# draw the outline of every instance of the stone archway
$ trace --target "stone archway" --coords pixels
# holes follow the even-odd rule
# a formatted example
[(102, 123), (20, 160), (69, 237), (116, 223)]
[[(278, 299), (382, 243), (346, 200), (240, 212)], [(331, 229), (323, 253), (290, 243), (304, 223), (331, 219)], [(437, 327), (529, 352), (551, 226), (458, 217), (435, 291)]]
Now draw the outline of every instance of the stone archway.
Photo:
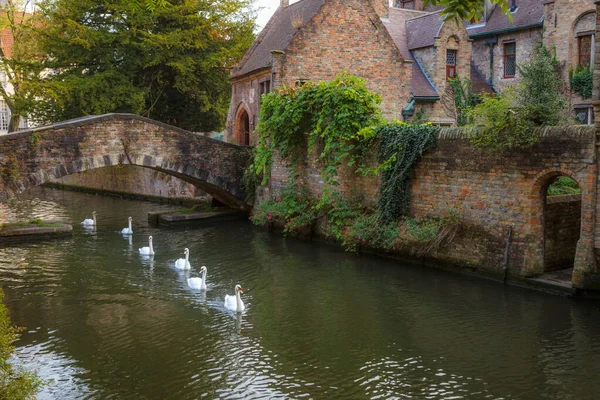
[(243, 146), (250, 146), (250, 120), (249, 115), (245, 107), (241, 106), (239, 110), (236, 118), (235, 129), (235, 134), (236, 140), (238, 145)]
[(577, 245), (580, 237), (581, 225), (581, 189), (575, 180), (565, 175), (559, 175), (550, 179), (545, 186), (543, 193), (544, 198), (543, 211), (543, 228), (544, 234), (543, 238), (544, 248), (543, 273), (564, 270), (572, 270), (574, 265)]
[(121, 165), (131, 165), (152, 169), (179, 178), (203, 190), (222, 203), (234, 208), (248, 208), (241, 184), (244, 168), (247, 163), (247, 151), (233, 144), (212, 139), (136, 115), (126, 114), (109, 114), (100, 116), (92, 116), (22, 131), (0, 137), (0, 189), (0, 200), (13, 196), (27, 189), (61, 177), (93, 169)]

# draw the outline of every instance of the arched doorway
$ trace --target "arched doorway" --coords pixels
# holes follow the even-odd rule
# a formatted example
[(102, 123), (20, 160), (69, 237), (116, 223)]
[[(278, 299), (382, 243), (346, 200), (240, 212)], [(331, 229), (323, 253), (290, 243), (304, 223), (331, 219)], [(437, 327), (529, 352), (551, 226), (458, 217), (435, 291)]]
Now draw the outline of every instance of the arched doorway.
[(581, 224), (581, 188), (575, 180), (565, 175), (557, 175), (549, 179), (544, 187), (543, 236), (544, 249), (543, 268), (543, 273), (564, 271), (565, 279), (569, 281), (574, 263), (577, 244), (580, 238)]
[(243, 146), (250, 146), (250, 121), (248, 113), (243, 105), (238, 113), (236, 121), (236, 136), (238, 145)]

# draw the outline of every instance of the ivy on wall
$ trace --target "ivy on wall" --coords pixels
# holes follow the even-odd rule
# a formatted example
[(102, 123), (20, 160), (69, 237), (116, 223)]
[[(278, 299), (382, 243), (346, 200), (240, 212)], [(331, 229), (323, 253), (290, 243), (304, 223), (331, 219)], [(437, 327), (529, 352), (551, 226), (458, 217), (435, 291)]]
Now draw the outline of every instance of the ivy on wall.
[(367, 89), (363, 79), (345, 73), (333, 80), (318, 83), (306, 82), (304, 85), (292, 88), (285, 87), (263, 96), (257, 130), (259, 137), (254, 164), (256, 174), (263, 173), (263, 185), (269, 177), (274, 151), (278, 152), (292, 169), (298, 166), (306, 152), (316, 152), (322, 165), (323, 177), (328, 184), (334, 185), (338, 167), (344, 162), (353, 165), (361, 158), (366, 147), (360, 145), (368, 142), (369, 138), (357, 136), (364, 127), (376, 124), (381, 120), (381, 112), (379, 108), (381, 97)]
[[(255, 176), (263, 174), (262, 185), (269, 179), (275, 151), (285, 162), (290, 169), (290, 178), (279, 199), (270, 199), (262, 202), (255, 207), (252, 218), (254, 224), (280, 226), (287, 233), (309, 233), (318, 220), (322, 220), (329, 236), (339, 241), (350, 251), (362, 246), (389, 250), (407, 243), (423, 245), (424, 249), (432, 249), (444, 242), (437, 233), (448, 237), (449, 230), (444, 229), (447, 219), (410, 219), (406, 217), (409, 201), (409, 184), (413, 167), (424, 151), (434, 146), (438, 128), (431, 125), (411, 125), (400, 122), (387, 123), (382, 121), (378, 105), (381, 100), (379, 96), (369, 91), (361, 78), (343, 74), (332, 81), (315, 84), (309, 82), (300, 87), (280, 89), (263, 97), (259, 124), (257, 128), (259, 139), (251, 169)], [(366, 208), (360, 201), (336, 190), (338, 171), (341, 166), (353, 168), (355, 173), (366, 175), (381, 175), (380, 196), (377, 210)], [(316, 156), (320, 165), (321, 175), (326, 184), (321, 196), (315, 199), (301, 182), (299, 168), (305, 162), (308, 154)]]
[(584, 68), (580, 66), (576, 70), (570, 69), (569, 74), (571, 89), (585, 99), (591, 98), (593, 90), (593, 74), (590, 68)]
[(381, 162), (382, 176), (381, 180), (380, 197), (378, 202), (379, 210), (383, 220), (396, 220), (407, 213), (410, 199), (409, 183), (414, 165), (426, 150), (435, 146), (436, 135), (440, 128), (430, 125), (411, 125), (403, 123), (392, 123), (379, 126), (376, 130), (376, 135), (379, 140), (379, 158)]

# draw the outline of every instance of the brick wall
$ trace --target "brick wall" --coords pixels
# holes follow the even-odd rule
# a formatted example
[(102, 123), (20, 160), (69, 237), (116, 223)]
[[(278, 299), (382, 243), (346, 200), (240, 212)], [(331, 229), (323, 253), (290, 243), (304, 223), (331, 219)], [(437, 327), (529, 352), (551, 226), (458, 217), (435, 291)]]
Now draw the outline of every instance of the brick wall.
[(357, 0), (332, 0), (326, 2), (312, 20), (302, 29), (297, 34), (281, 57), (280, 64), (280, 82), (292, 87), (297, 81), (308, 80), (318, 81), (331, 80), (344, 71), (366, 78), (368, 87), (381, 95), (383, 99), (381, 107), (386, 118), (401, 118), (401, 112), (408, 102), (410, 91), (411, 65), (404, 62), (400, 53), (375, 11), (368, 2)]
[(581, 227), (581, 200), (580, 196), (554, 196), (547, 198), (546, 207), (544, 214), (544, 236), (545, 240), (544, 253), (544, 271), (550, 271), (573, 267), (575, 258), (576, 248), (580, 233)]
[(87, 117), (38, 129), (18, 132), (0, 137), (0, 199), (54, 179), (92, 169), (125, 164), (137, 165), (173, 175), (197, 186), (225, 204), (236, 207), (245, 207), (240, 182), (248, 154), (244, 149), (136, 115), (126, 114), (108, 114), (103, 116)]
[[(578, 46), (577, 33), (590, 32), (595, 31), (595, 8), (594, 0), (556, 0), (552, 3), (546, 4), (544, 8), (544, 29), (543, 40), (545, 45), (551, 49), (555, 49), (557, 57), (564, 65), (562, 72), (562, 79), (568, 85), (569, 79), (568, 74), (569, 68), (576, 68), (578, 64)], [(571, 93), (571, 101), (575, 104), (592, 104), (590, 99), (585, 100), (575, 93)]]
[[(581, 278), (594, 268), (583, 259), (593, 250), (596, 182), (596, 167), (595, 130), (590, 127), (544, 129), (540, 143), (529, 150), (500, 154), (473, 148), (462, 130), (446, 128), (440, 133), (436, 148), (428, 151), (416, 165), (411, 186), (410, 213), (415, 216), (442, 216), (451, 208), (458, 212), (466, 227), (462, 234), (448, 247), (432, 255), (429, 259), (467, 267), (495, 276), (501, 274), (508, 226), (513, 226), (513, 240), (510, 259), (510, 273), (515, 277), (537, 275), (544, 271), (543, 245), (544, 191), (547, 184), (560, 175), (571, 176), (583, 190), (581, 206), (582, 224), (578, 250), (579, 266), (575, 271)], [(340, 188), (347, 193), (357, 193), (373, 205), (378, 197), (378, 179), (364, 178), (345, 170), (340, 172)], [(308, 158), (307, 165), (301, 174), (312, 192), (318, 194), (324, 189), (317, 164), (312, 162), (313, 156)], [(281, 160), (276, 160), (269, 190), (263, 195), (276, 197), (277, 191), (288, 179)], [(585, 285), (578, 279), (577, 284)]]

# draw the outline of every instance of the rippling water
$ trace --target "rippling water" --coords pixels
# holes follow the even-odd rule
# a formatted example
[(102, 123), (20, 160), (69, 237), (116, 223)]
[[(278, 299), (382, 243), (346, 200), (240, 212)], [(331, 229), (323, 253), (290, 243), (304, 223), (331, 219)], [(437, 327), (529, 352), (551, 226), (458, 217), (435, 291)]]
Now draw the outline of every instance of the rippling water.
[[(411, 265), (405, 265), (377, 258), (348, 254), (330, 246), (285, 239), (253, 228), (249, 223), (233, 222), (207, 227), (160, 229), (147, 226), (146, 212), (162, 208), (154, 204), (37, 188), (9, 205), (12, 219), (38, 217), (75, 224), (73, 238), (0, 249), (0, 279), (14, 323), (26, 327), (13, 361), (39, 373), (48, 382), (38, 399), (304, 399), (595, 399), (600, 388), (600, 308), (598, 303), (576, 301)], [(245, 313), (237, 316), (223, 308), (223, 299), (238, 282), (244, 289)], [(186, 277), (196, 276), (201, 265), (208, 266), (208, 291), (204, 293), (187, 288)], [(171, 266), (185, 247), (190, 247), (192, 270), (183, 274)], [(77, 224), (94, 210), (98, 212), (98, 231), (88, 232)], [(137, 249), (147, 245), (147, 235), (153, 235), (156, 255), (152, 260), (139, 257)], [(118, 234), (130, 214), (135, 219), (132, 241)]]

